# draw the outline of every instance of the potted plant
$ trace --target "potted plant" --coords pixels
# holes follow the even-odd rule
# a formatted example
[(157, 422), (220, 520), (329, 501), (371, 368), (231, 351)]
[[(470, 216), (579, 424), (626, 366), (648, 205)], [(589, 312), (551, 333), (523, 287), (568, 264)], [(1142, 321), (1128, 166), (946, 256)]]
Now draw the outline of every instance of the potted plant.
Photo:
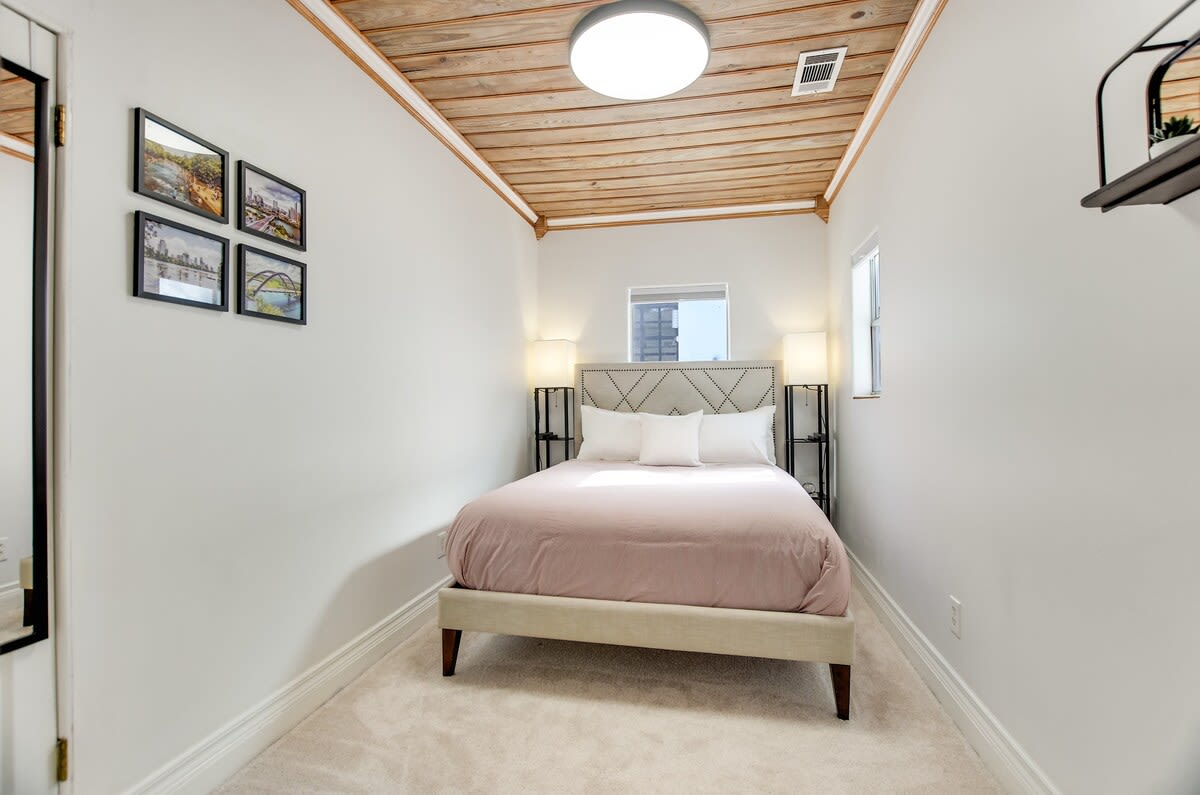
[(1153, 159), (1187, 142), (1190, 136), (1196, 133), (1200, 126), (1194, 124), (1188, 115), (1181, 118), (1173, 116), (1160, 127), (1154, 130), (1150, 136), (1149, 158)]

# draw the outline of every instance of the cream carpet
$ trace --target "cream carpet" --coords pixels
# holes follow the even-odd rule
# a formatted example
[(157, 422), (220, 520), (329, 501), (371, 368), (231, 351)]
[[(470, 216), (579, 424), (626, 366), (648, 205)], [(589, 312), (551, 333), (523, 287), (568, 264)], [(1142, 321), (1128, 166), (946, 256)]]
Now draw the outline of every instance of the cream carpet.
[(31, 634), (34, 628), (23, 626), (24, 608), (24, 593), (20, 588), (0, 596), (0, 644)]
[(1002, 792), (857, 592), (852, 602), (858, 632), (849, 723), (836, 719), (827, 665), (822, 665), (464, 633), (456, 676), (440, 676), (440, 633), (432, 621), (240, 771), (218, 791), (224, 793), (994, 793)]

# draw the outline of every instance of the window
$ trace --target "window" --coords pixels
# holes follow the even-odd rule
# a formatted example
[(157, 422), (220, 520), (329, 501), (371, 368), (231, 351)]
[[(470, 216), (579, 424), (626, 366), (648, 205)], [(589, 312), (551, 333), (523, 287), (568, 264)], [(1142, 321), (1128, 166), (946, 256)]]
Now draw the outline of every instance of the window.
[(715, 361), (728, 359), (728, 317), (727, 284), (657, 287), (636, 287), (629, 290), (629, 359), (634, 362), (655, 361)]
[(851, 280), (853, 311), (853, 337), (852, 341), (854, 394), (858, 396), (872, 396), (881, 394), (881, 341), (879, 267), (880, 253), (878, 243), (874, 236), (852, 257)]

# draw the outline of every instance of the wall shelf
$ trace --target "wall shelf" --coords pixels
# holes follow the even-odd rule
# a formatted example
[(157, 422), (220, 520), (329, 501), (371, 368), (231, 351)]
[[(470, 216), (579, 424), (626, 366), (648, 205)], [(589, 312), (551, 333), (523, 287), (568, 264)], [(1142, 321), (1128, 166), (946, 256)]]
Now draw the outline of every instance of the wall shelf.
[(1082, 200), (1082, 206), (1089, 208), (1101, 208), (1106, 212), (1116, 207), (1130, 205), (1167, 204), (1200, 188), (1200, 133), (1194, 139), (1134, 169), (1091, 193)]
[(1104, 92), (1110, 77), (1134, 55), (1163, 51), (1170, 51), (1156, 66), (1149, 79), (1146, 95), (1147, 117), (1147, 136), (1161, 125), (1163, 113), (1161, 91), (1163, 80), (1171, 66), (1200, 42), (1200, 32), (1182, 41), (1155, 42), (1151, 41), (1197, 1), (1186, 0), (1182, 5), (1149, 32), (1105, 71), (1097, 88), (1095, 100), (1099, 188), (1083, 198), (1080, 203), (1087, 208), (1100, 208), (1105, 212), (1119, 206), (1136, 205), (1167, 204), (1200, 188), (1200, 136), (1146, 163), (1111, 181), (1107, 177), (1107, 159), (1104, 114)]

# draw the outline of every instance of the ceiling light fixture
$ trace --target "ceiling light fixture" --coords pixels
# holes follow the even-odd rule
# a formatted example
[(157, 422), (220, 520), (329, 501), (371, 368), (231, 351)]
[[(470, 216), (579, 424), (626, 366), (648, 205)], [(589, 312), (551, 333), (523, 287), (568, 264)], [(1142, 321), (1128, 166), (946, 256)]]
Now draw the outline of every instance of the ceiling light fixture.
[(586, 86), (603, 95), (622, 100), (643, 100), (663, 97), (684, 89), (696, 80), (707, 66), (709, 57), (709, 37), (704, 23), (695, 13), (668, 0), (621, 0), (592, 10), (576, 26), (570, 41), (570, 65), (577, 78)]

